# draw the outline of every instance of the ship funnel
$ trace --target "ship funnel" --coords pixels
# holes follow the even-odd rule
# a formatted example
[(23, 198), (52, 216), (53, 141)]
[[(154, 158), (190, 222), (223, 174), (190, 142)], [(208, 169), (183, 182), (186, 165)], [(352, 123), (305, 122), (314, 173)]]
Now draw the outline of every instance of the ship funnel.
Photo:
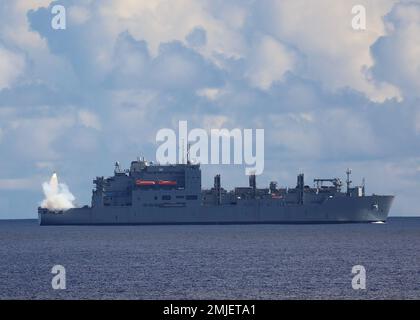
[(298, 191), (298, 202), (299, 204), (303, 204), (304, 202), (304, 174), (302, 173), (297, 176), (297, 187), (296, 187)]
[(220, 205), (221, 203), (221, 178), (220, 174), (217, 174), (214, 178), (214, 188), (216, 192), (216, 201), (217, 205)]
[(256, 175), (254, 173), (249, 176), (249, 185), (252, 189), (252, 194), (255, 199), (256, 193)]

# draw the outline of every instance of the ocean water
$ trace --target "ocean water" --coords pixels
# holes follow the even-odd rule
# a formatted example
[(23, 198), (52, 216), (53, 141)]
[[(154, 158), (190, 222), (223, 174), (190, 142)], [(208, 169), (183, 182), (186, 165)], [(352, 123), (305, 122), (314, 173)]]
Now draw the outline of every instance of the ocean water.
[[(257, 225), (211, 226), (84, 226), (39, 227), (36, 220), (10, 221), (0, 221), (0, 299), (420, 299), (420, 218), (392, 218), (385, 224), (307, 225)], [(64, 265), (66, 272), (66, 290), (54, 290), (51, 285), (52, 275), (51, 270), (54, 265)], [(363, 265), (366, 270), (366, 290), (353, 290), (351, 283), (353, 276), (351, 272), (353, 265)]]

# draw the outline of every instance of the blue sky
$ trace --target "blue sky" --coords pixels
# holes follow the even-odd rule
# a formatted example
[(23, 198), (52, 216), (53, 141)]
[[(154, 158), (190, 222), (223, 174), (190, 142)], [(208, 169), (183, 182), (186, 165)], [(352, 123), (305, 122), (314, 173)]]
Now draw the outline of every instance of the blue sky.
[[(141, 154), (153, 160), (157, 146), (155, 136), (160, 128), (177, 128), (178, 120), (187, 120), (191, 128), (265, 128), (265, 172), (257, 179), (260, 186), (276, 179), (281, 185), (294, 185), (297, 172), (305, 172), (308, 184), (315, 177), (343, 176), (347, 167), (352, 167), (356, 184), (366, 177), (368, 192), (397, 194), (392, 215), (420, 215), (419, 199), (420, 190), (420, 1), (369, 1), (276, 1), (272, 0), (252, 1), (185, 0), (171, 1), (76, 1), (15, 0), (0, 2), (0, 218), (36, 218), (36, 208), (43, 198), (41, 184), (56, 170), (82, 205), (89, 202), (93, 178), (97, 175), (110, 175), (117, 159), (124, 166)], [(203, 186), (210, 186), (214, 173), (222, 173), (222, 184), (228, 187), (247, 184), (243, 166), (207, 166), (203, 168)], [(367, 29), (359, 32), (351, 28), (351, 8), (357, 4), (365, 5), (367, 12)], [(67, 30), (51, 29), (51, 7), (55, 4), (65, 5), (67, 15)]]

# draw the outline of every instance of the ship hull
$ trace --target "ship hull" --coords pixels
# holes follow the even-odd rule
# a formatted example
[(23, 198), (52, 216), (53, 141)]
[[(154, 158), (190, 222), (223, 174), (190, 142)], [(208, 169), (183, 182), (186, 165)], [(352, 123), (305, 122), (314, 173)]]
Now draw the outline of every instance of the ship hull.
[(360, 197), (338, 197), (326, 200), (321, 203), (301, 204), (286, 204), (280, 201), (255, 200), (243, 201), (236, 204), (213, 206), (165, 207), (139, 207), (131, 206), (87, 207), (70, 209), (59, 213), (43, 209), (38, 210), (39, 225), (143, 225), (198, 224), (313, 224), (336, 223), (355, 223), (386, 222), (394, 197), (373, 195)]

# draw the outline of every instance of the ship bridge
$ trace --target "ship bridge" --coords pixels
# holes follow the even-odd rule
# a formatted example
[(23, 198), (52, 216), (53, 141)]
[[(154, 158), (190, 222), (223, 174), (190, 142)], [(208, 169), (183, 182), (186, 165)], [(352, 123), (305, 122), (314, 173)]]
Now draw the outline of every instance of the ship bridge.
[(201, 200), (201, 171), (199, 165), (189, 163), (184, 164), (166, 165), (157, 164), (139, 158), (131, 163), (129, 170), (122, 170), (118, 162), (115, 165), (114, 176), (107, 178), (99, 177), (94, 180), (96, 188), (93, 192), (92, 206), (130, 206), (134, 205), (141, 206), (176, 206), (199, 205)]

